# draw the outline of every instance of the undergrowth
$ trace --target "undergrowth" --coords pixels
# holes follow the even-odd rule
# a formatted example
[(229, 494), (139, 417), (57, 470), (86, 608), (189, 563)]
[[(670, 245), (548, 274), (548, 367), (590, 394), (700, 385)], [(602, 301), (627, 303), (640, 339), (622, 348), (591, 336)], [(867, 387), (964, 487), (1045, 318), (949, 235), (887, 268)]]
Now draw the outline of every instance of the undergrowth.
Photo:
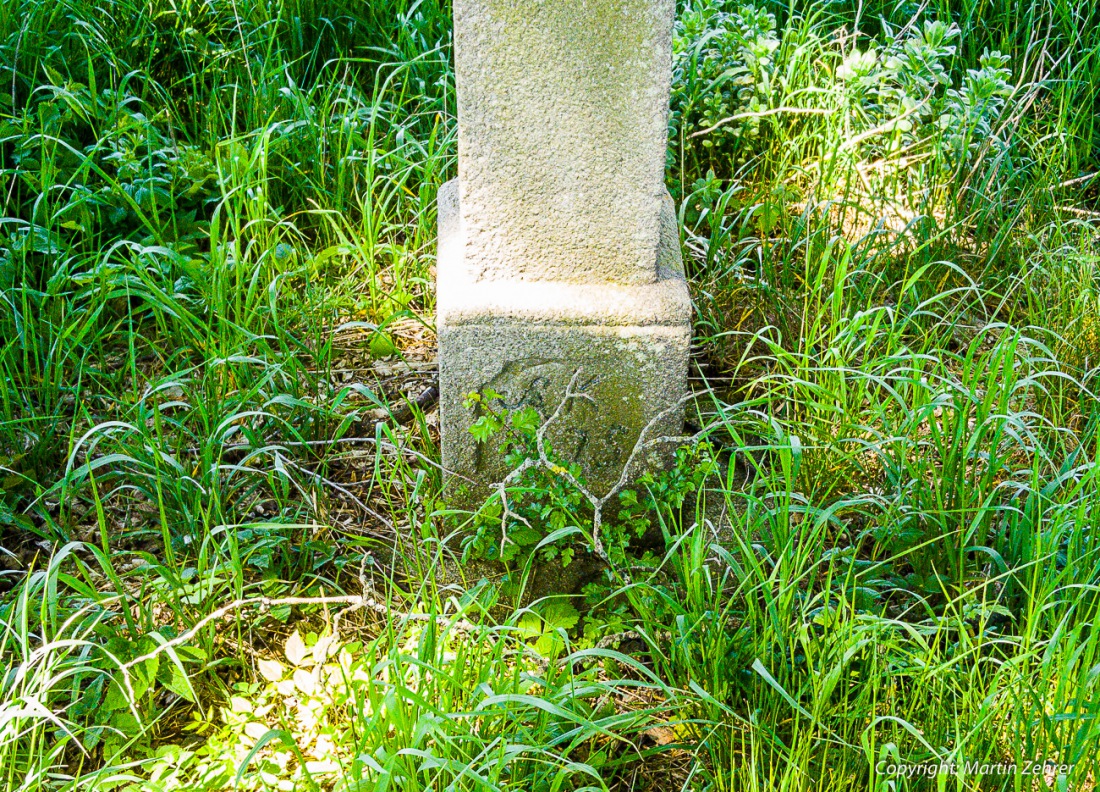
[(509, 442), (518, 473), (471, 514), (441, 499), (433, 332), (436, 189), (456, 172), (450, 6), (437, 0), (188, 2), (2, 0), (0, 13), (0, 559), (0, 772), (6, 789), (629, 789), (756, 790), (1091, 789), (1097, 781), (1098, 425), (1096, 368), (1100, 353), (1096, 126), (1100, 51), (1096, 9), (1062, 0), (941, 0), (920, 4), (683, 0), (677, 5), (668, 165), (696, 312), (689, 435), (672, 466), (609, 495), (590, 493), (578, 467), (537, 442), (547, 415), (493, 409), (478, 426), (482, 442)]

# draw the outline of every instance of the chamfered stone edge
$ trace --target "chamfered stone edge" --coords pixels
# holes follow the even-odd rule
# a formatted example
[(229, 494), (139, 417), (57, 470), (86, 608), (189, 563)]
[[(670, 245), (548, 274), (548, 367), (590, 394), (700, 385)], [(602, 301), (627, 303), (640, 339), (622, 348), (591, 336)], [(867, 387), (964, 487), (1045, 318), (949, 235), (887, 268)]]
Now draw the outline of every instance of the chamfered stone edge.
[[(683, 410), (677, 407), (687, 390), (691, 305), (682, 265), (673, 204), (666, 192), (661, 212), (660, 257), (652, 265), (660, 277), (653, 283), (626, 286), (619, 284), (540, 283), (478, 280), (464, 262), (458, 193), (453, 180), (440, 189), (437, 330), (439, 344), (442, 452), (449, 496), (456, 505), (475, 505), (508, 471), (493, 443), (478, 443), (468, 430), (480, 413), (463, 405), (467, 394), (489, 388), (503, 395), (499, 408), (535, 407), (545, 421), (555, 410), (575, 373), (577, 389), (592, 398), (572, 401), (548, 436), (564, 459), (579, 462), (595, 494), (602, 495), (616, 483), (643, 429), (651, 424), (648, 438), (681, 434)], [(656, 447), (637, 457), (633, 474), (666, 464), (671, 448)]]
[(665, 189), (659, 215), (659, 246), (649, 266), (656, 273), (654, 282), (629, 285), (615, 283), (533, 282), (518, 279), (482, 280), (465, 257), (457, 180), (452, 180), (441, 186), (438, 195), (437, 321), (439, 327), (467, 324), (491, 324), (527, 321), (547, 325), (689, 325), (691, 316), (691, 305), (680, 249), (674, 203)]

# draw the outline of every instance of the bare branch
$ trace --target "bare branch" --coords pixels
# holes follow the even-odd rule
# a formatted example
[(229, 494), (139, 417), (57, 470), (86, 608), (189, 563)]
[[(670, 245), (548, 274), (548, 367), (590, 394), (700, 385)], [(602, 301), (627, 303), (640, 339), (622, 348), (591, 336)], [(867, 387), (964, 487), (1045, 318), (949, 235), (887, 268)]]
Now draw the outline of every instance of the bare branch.
[(664, 436), (647, 440), (649, 433), (659, 424), (694, 398), (694, 394), (687, 394), (652, 418), (642, 430), (623, 468), (618, 480), (610, 490), (601, 497), (597, 497), (568, 470), (550, 459), (545, 448), (545, 436), (550, 426), (558, 420), (567, 403), (573, 399), (581, 398), (596, 404), (591, 395), (575, 392), (576, 383), (583, 369), (577, 368), (571, 378), (564, 395), (552, 414), (536, 431), (536, 457), (527, 459), (493, 487), (498, 493), (502, 503), (501, 528), (502, 547), (508, 542), (507, 531), (508, 518), (514, 517), (530, 527), (530, 523), (511, 509), (506, 490), (527, 471), (536, 467), (542, 468), (567, 481), (586, 499), (593, 510), (592, 550), (610, 568), (614, 569), (603, 545), (601, 535), (604, 506), (628, 484), (638, 454), (648, 449), (663, 444), (694, 442), (705, 434), (705, 429), (692, 435), (678, 436)]
[(710, 127), (692, 133), (689, 138), (699, 137), (710, 133), (732, 122), (754, 118), (760, 118), (779, 114), (802, 115), (827, 115), (834, 111), (823, 108), (809, 108), (779, 107), (764, 111), (739, 113), (722, 119)]
[(265, 596), (237, 599), (215, 610), (200, 620), (189, 629), (177, 636), (160, 644), (149, 652), (119, 665), (124, 672), (158, 656), (169, 649), (185, 644), (196, 636), (207, 625), (243, 608), (258, 606), (265, 610), (275, 607), (303, 605), (349, 605), (340, 615), (359, 609), (368, 609), (385, 616), (415, 622), (434, 622), (441, 627), (468, 632), (478, 632), (480, 627), (464, 619), (452, 621), (443, 616), (433, 617), (427, 614), (408, 613), (395, 610), (378, 600), (360, 595), (345, 595), (341, 596), (295, 597), (270, 598)]

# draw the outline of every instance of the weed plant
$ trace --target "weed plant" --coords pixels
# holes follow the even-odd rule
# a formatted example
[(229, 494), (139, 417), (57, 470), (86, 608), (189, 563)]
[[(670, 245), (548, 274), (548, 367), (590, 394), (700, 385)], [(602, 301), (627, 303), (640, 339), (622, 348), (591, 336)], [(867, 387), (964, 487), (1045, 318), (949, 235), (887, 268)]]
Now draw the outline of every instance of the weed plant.
[[(676, 14), (668, 168), (696, 310), (691, 433), (671, 471), (641, 479), (597, 511), (578, 488), (580, 471), (563, 458), (513, 480), (475, 513), (456, 513), (443, 501), (431, 383), (433, 360), (435, 192), (456, 170), (450, 5), (439, 0), (188, 0), (184, 2), (0, 0), (0, 18), (0, 770), (6, 790), (375, 789), (995, 790), (1090, 789), (1097, 783), (1100, 574), (1097, 367), (1100, 351), (1097, 203), (1100, 18), (1093, 4), (1051, 0), (934, 0), (923, 4), (680, 0)], [(513, 463), (532, 458), (541, 415), (495, 413), (485, 443), (514, 428)], [(584, 588), (532, 601), (538, 566), (585, 569)]]

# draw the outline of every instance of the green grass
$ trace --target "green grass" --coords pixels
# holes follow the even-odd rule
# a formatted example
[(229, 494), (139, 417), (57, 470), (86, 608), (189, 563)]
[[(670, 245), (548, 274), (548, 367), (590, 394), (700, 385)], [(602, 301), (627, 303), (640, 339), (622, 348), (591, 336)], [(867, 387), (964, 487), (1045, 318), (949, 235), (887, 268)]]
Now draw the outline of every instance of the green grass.
[[(434, 381), (435, 192), (456, 170), (450, 7), (435, 0), (187, 2), (1, 0), (0, 10), (0, 559), (0, 771), (5, 789), (968, 790), (1093, 789), (1099, 774), (1100, 564), (1097, 367), (1100, 356), (1100, 284), (1097, 198), (1100, 17), (1088, 2), (948, 0), (923, 4), (679, 2), (668, 167), (696, 309), (691, 418), (700, 433), (670, 473), (642, 483), (600, 512), (606, 554), (591, 553), (595, 514), (567, 479), (541, 468), (514, 480), (511, 522), (493, 499), (477, 515), (450, 512), (440, 498), (437, 412), (415, 401)], [(583, 592), (531, 602), (541, 571), (569, 560), (562, 579), (589, 576)], [(956, 766), (936, 777), (891, 775), (896, 764)], [(528, 452), (536, 421), (518, 415), (517, 458)], [(1035, 761), (1071, 767), (1025, 775)]]

